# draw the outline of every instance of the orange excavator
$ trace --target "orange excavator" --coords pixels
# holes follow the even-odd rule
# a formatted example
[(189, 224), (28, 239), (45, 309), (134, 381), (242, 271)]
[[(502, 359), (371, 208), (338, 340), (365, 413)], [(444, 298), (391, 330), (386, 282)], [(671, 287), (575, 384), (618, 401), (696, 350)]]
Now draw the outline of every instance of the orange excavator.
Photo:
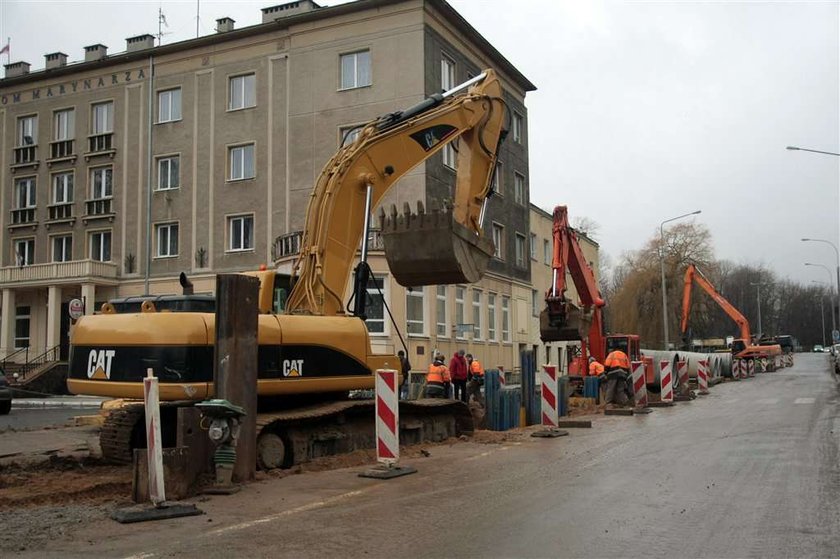
[(682, 337), (686, 341), (688, 333), (688, 322), (691, 306), (692, 284), (695, 283), (709, 295), (738, 326), (740, 331), (740, 337), (734, 340), (731, 347), (733, 358), (752, 359), (770, 358), (781, 354), (781, 348), (778, 344), (774, 345), (758, 345), (753, 343), (749, 322), (740, 311), (719, 293), (705, 275), (692, 263), (687, 267), (684, 277), (684, 283), (681, 328)]

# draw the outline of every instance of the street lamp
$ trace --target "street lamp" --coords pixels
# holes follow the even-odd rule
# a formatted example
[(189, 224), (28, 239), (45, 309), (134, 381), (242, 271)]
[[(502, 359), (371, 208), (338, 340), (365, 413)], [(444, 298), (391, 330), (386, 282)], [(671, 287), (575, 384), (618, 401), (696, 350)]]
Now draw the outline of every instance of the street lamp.
[[(822, 333), (822, 344), (824, 348), (826, 345), (825, 327), (824, 312), (824, 294), (821, 293), (820, 297), (821, 309)], [(818, 284), (822, 286), (824, 282), (815, 281), (817, 280), (812, 280), (812, 283)]]
[(664, 224), (690, 216), (700, 214), (702, 210), (698, 210), (693, 212), (688, 213), (672, 218), (664, 220), (660, 224), (660, 241), (659, 254), (661, 273), (662, 302), (664, 341), (664, 348), (667, 352), (669, 346), (668, 327), (667, 304), (667, 298), (664, 261)]
[(758, 313), (757, 320), (758, 332), (759, 340), (763, 334), (761, 315), (761, 310), (760, 287), (765, 284), (758, 282), (756, 283), (750, 283), (750, 285), (757, 288), (757, 303)]
[(794, 146), (787, 146), (785, 149), (793, 151), (804, 151), (809, 152), (829, 155), (836, 156), (840, 156), (840, 153), (829, 152), (825, 151), (811, 149)]
[(832, 292), (831, 287), (832, 279), (832, 275), (830, 269), (824, 265), (820, 264), (810, 263), (805, 263), (805, 266), (819, 267), (824, 269), (827, 273), (829, 278), (828, 286), (829, 284), (829, 297), (832, 310), (831, 314), (832, 322), (832, 341), (833, 339), (833, 331), (836, 330), (836, 324), (833, 309), (834, 305), (834, 301)]
[[(830, 245), (834, 249), (836, 257), (836, 284), (837, 290), (836, 292), (839, 298), (840, 296), (840, 251), (836, 245), (829, 240), (821, 239), (802, 238), (801, 241), (806, 242), (819, 242), (824, 243)], [(832, 304), (832, 318), (834, 318), (834, 308)], [(833, 333), (832, 335), (832, 343), (833, 341)]]

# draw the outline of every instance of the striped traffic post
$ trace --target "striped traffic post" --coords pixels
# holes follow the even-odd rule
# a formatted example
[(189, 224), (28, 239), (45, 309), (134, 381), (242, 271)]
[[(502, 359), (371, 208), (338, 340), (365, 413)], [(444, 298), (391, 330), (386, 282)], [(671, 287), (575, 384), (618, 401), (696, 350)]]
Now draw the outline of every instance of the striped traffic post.
[(688, 361), (682, 360), (677, 362), (677, 373), (676, 377), (679, 383), (679, 392), (676, 397), (679, 400), (691, 400), (691, 393), (689, 384)]
[(661, 401), (672, 403), (674, 400), (672, 371), (672, 364), (670, 360), (661, 360), (659, 364), (660, 370), (660, 375)]
[(558, 429), (559, 421), (559, 417), (558, 404), (561, 393), (560, 382), (560, 378), (557, 373), (557, 368), (553, 365), (543, 365), (540, 376), (541, 382), (541, 424), (544, 428), (531, 434), (534, 437), (549, 438), (555, 438), (561, 436), (568, 435), (568, 432)]
[(755, 375), (755, 359), (751, 359), (747, 360), (747, 374), (746, 376), (750, 377), (754, 377)]
[(152, 502), (156, 507), (164, 506), (165, 500), (165, 494), (163, 464), (163, 457), (161, 437), (159, 393), (159, 382), (152, 369), (148, 367), (147, 375), (143, 380), (146, 431), (147, 439), (147, 451), (149, 482), (149, 495)]
[(701, 359), (698, 361), (697, 372), (697, 379), (699, 391), (699, 395), (705, 395), (709, 394), (708, 387), (708, 359)]
[(370, 477), (380, 479), (388, 479), (417, 472), (415, 468), (408, 466), (399, 466), (399, 424), (398, 371), (390, 369), (378, 369), (375, 373), (375, 428), (377, 460), (380, 464), (375, 468), (359, 474), (360, 477)]
[(645, 373), (644, 362), (640, 361), (633, 361), (631, 364), (631, 372), (633, 387), (634, 398), (636, 406), (634, 413), (645, 413), (649, 412)]
[(732, 366), (733, 380), (740, 380), (743, 368), (743, 359), (734, 359)]

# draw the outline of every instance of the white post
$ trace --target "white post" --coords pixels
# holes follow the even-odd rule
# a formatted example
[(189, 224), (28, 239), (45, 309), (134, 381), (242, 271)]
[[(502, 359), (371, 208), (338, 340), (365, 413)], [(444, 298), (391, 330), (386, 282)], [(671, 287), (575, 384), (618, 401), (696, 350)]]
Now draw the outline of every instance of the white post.
[(646, 408), (648, 403), (647, 398), (646, 380), (645, 375), (644, 362), (640, 361), (632, 361), (631, 366), (634, 397), (637, 408)]
[(58, 345), (60, 337), (60, 329), (61, 319), (60, 315), (61, 303), (61, 286), (48, 286), (47, 330), (46, 349), (48, 350)]
[(376, 397), (375, 408), (376, 418), (377, 460), (387, 467), (394, 467), (399, 460), (399, 405), (397, 380), (398, 374), (396, 370), (376, 369), (375, 390)]
[(709, 363), (707, 359), (702, 359), (698, 361), (697, 376), (699, 392), (700, 395), (704, 395), (708, 394), (708, 363)]
[(163, 506), (165, 499), (162, 446), (161, 440), (159, 394), (158, 380), (154, 375), (153, 368), (147, 368), (147, 376), (144, 380), (144, 397), (146, 424), (148, 468), (149, 472), (149, 493), (153, 504), (157, 507)]
[(660, 389), (661, 387), (660, 398), (662, 402), (673, 402), (674, 398), (673, 387), (672, 364), (670, 360), (660, 360)]
[(559, 388), (558, 377), (556, 373), (556, 367), (552, 365), (543, 365), (541, 375), (541, 413), (543, 426), (557, 428), (559, 424), (558, 404), (559, 392)]
[(94, 314), (95, 306), (95, 285), (87, 283), (82, 285), (81, 290), (82, 299), (84, 303), (85, 309), (85, 316)]
[(15, 290), (6, 288), (2, 290), (2, 308), (0, 308), (2, 315), (0, 318), (0, 357), (4, 358), (15, 351), (14, 346), (15, 319), (16, 315)]

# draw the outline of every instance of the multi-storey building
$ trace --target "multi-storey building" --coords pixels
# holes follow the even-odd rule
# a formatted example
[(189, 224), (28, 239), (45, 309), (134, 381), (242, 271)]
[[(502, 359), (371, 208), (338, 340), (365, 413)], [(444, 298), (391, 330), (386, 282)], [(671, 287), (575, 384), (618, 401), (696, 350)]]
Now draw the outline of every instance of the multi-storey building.
[[(82, 298), (87, 314), (113, 296), (178, 292), (178, 273), (187, 271), (199, 291), (213, 291), (215, 273), (255, 269), (262, 264), (286, 266), (296, 247), (295, 236), (303, 227), (309, 194), (320, 169), (356, 126), (382, 114), (405, 107), (491, 67), (499, 74), (510, 110), (512, 131), (502, 150), (496, 196), (489, 207), (487, 224), (498, 248), (487, 279), (474, 286), (427, 287), (404, 294), (391, 279), (382, 258), (373, 267), (401, 328), (407, 328), (412, 360), (419, 366), (434, 347), (450, 350), (465, 343), (480, 344), (491, 362), (512, 367), (519, 344), (527, 344), (530, 262), (526, 253), (529, 218), (526, 93), (536, 88), (444, 0), (363, 0), (324, 9), (311, 0), (301, 0), (263, 9), (263, 23), (238, 29), (230, 18), (220, 19), (214, 35), (155, 47), (152, 35), (130, 37), (123, 52), (109, 55), (106, 45), (86, 46), (83, 61), (68, 63), (65, 53), (47, 54), (43, 71), (30, 71), (27, 62), (10, 63), (0, 84), (0, 222), (5, 234), (0, 250), (0, 357), (27, 346), (32, 354), (67, 344), (67, 301)], [(388, 199), (388, 204), (447, 198), (454, 183), (454, 149), (448, 148), (404, 177)], [(369, 322), (376, 346), (395, 350), (391, 321), (374, 307)]]

